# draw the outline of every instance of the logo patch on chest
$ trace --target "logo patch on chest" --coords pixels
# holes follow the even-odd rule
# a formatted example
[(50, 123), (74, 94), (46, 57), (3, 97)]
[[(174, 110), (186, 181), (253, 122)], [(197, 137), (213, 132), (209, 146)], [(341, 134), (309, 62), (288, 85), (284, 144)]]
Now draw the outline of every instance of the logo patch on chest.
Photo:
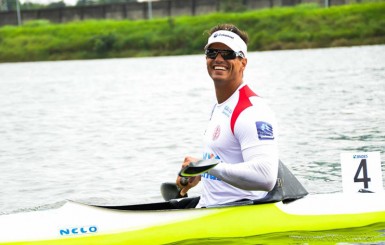
[(258, 131), (258, 136), (259, 140), (274, 140), (273, 128), (271, 124), (267, 123), (268, 122), (257, 121), (256, 123), (257, 133)]
[(219, 138), (221, 130), (220, 125), (217, 125), (215, 129), (214, 130), (212, 138), (213, 141), (217, 140)]

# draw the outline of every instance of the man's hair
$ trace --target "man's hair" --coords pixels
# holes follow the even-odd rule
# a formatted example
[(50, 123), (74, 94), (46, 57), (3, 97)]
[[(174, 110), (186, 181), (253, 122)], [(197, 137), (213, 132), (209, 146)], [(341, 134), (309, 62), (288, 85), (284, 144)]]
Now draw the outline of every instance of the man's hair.
[(248, 42), (248, 35), (246, 32), (239, 29), (234, 25), (232, 24), (220, 24), (214, 27), (209, 31), (208, 32), (209, 36), (210, 36), (215, 32), (221, 30), (231, 31), (232, 32), (238, 35), (246, 44), (247, 46)]

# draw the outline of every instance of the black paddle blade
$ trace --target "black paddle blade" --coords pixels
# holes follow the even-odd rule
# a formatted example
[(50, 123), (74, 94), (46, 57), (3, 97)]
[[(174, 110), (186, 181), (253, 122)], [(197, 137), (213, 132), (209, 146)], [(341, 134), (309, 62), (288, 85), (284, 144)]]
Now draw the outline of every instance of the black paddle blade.
[[(161, 194), (164, 200), (167, 201), (174, 199), (182, 198), (182, 196), (180, 194), (180, 190), (175, 183), (170, 182), (166, 182), (161, 184)], [(187, 193), (186, 195), (183, 197), (187, 197)]]
[(187, 166), (182, 169), (179, 173), (179, 176), (184, 177), (191, 177), (200, 175), (210, 170), (210, 169), (215, 167), (220, 161), (216, 159), (211, 159), (207, 160), (201, 160), (196, 162), (192, 162)]

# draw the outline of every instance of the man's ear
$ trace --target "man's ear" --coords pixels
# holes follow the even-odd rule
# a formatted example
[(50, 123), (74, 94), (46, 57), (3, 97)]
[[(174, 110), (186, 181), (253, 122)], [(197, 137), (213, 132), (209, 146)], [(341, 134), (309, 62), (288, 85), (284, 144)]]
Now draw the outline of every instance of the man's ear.
[(243, 58), (244, 59), (241, 59), (242, 66), (242, 70), (243, 72), (246, 67), (247, 63), (247, 58)]

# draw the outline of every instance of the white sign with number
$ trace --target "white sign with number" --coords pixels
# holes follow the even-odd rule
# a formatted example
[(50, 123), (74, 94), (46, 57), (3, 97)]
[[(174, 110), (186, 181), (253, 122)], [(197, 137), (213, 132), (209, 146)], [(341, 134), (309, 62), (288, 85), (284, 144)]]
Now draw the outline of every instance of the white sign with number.
[(383, 192), (382, 172), (381, 167), (380, 152), (374, 152), (364, 153), (360, 152), (358, 153), (341, 153), (341, 165), (342, 177), (343, 191), (347, 193), (357, 193), (360, 189), (374, 192)]

